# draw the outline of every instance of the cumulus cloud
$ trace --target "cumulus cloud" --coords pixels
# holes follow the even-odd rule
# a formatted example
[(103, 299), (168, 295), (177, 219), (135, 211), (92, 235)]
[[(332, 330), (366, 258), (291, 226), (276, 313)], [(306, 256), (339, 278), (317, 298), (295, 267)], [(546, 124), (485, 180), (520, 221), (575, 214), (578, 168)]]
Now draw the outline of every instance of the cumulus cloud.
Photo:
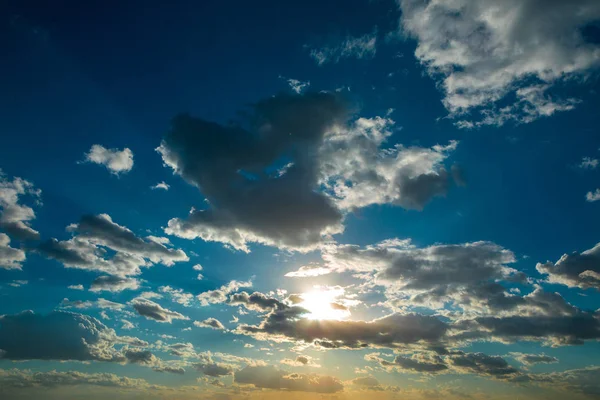
[(194, 300), (194, 296), (192, 294), (184, 292), (183, 289), (176, 289), (169, 286), (162, 286), (158, 288), (160, 292), (167, 295), (175, 302), (182, 305), (187, 307), (191, 306), (191, 302)]
[(597, 44), (586, 41), (581, 29), (600, 18), (600, 4), (594, 0), (559, 1), (529, 0), (510, 0), (499, 3), (493, 0), (422, 1), (418, 0), (398, 0), (402, 13), (401, 24), (402, 32), (418, 41), (415, 56), (438, 83), (444, 94), (443, 103), (453, 118), (470, 112), (468, 117), (457, 122), (462, 127), (489, 125), (501, 125), (510, 120), (523, 123), (574, 108), (578, 101), (570, 98), (563, 99), (550, 95), (551, 89), (562, 81), (585, 76), (598, 66), (600, 61), (600, 49)]
[(377, 33), (375, 30), (373, 33), (362, 35), (364, 36), (354, 37), (349, 35), (340, 43), (336, 45), (310, 49), (310, 55), (319, 66), (327, 63), (336, 63), (345, 58), (369, 59), (374, 57), (376, 53), (377, 37)]
[(481, 353), (464, 353), (453, 357), (450, 359), (454, 369), (468, 373), (476, 373), (476, 374), (489, 376), (501, 379), (509, 379), (514, 377), (519, 374), (519, 371), (515, 368), (511, 366), (500, 356), (492, 356)]
[(283, 364), (296, 367), (305, 367), (303, 366), (319, 368), (322, 366), (317, 363), (316, 363), (312, 357), (305, 355), (300, 355), (293, 359), (282, 359), (279, 363)]
[(169, 132), (157, 149), (166, 165), (188, 182), (198, 187), (207, 200), (208, 208), (191, 211), (187, 218), (172, 218), (164, 232), (186, 238), (221, 242), (234, 249), (250, 252), (249, 243), (259, 243), (296, 251), (310, 251), (343, 230), (343, 217), (348, 211), (373, 204), (392, 204), (419, 211), (432, 197), (446, 194), (449, 177), (443, 163), (456, 146), (456, 142), (425, 148), (385, 144), (393, 132), (394, 122), (387, 118), (362, 118), (349, 122), (350, 109), (336, 94), (322, 92), (293, 95), (282, 94), (257, 102), (248, 114), (246, 125), (223, 126), (186, 115), (176, 117)]
[(259, 311), (268, 311), (277, 308), (282, 308), (286, 306), (276, 299), (259, 292), (255, 292), (251, 294), (244, 292), (240, 292), (230, 296), (229, 303), (231, 305), (242, 305), (246, 308), (250, 310)]
[(584, 289), (593, 288), (600, 291), (600, 242), (592, 248), (581, 253), (575, 252), (569, 254), (565, 254), (555, 263), (550, 262), (542, 263), (538, 263), (536, 266), (537, 271), (547, 276), (548, 282), (562, 284), (571, 287), (579, 287)]
[(600, 188), (599, 188), (594, 191), (587, 192), (586, 195), (586, 201), (591, 202), (595, 202), (599, 200), (600, 200)]
[(13, 369), (0, 369), (0, 386), (5, 389), (48, 388), (89, 385), (103, 387), (127, 389), (145, 389), (156, 388), (156, 386), (148, 384), (148, 382), (142, 379), (130, 378), (109, 373), (84, 373), (77, 371), (61, 371), (33, 372), (29, 370)]
[(105, 166), (111, 173), (116, 174), (125, 173), (130, 171), (134, 165), (133, 156), (133, 152), (128, 148), (124, 148), (123, 150), (113, 149), (108, 149), (98, 144), (94, 144), (87, 153), (84, 154), (84, 159), (85, 161)]
[(74, 308), (81, 309), (94, 308), (116, 310), (121, 310), (125, 308), (125, 305), (120, 303), (115, 302), (101, 298), (95, 301), (86, 301), (76, 300), (72, 301), (65, 297), (60, 303), (60, 307), (65, 308)]
[(103, 291), (118, 292), (125, 290), (135, 290), (139, 289), (139, 281), (134, 278), (122, 277), (111, 275), (107, 276), (100, 276), (95, 278), (91, 285), (89, 290), (95, 292)]
[(30, 222), (36, 217), (33, 209), (21, 203), (21, 198), (26, 197), (31, 199), (38, 204), (40, 203), (41, 190), (35, 188), (32, 183), (19, 177), (14, 177), (11, 181), (0, 168), (0, 228), (10, 235), (17, 239), (24, 240), (34, 240), (39, 238), (39, 233), (30, 226)]
[(597, 159), (592, 158), (588, 157), (583, 157), (581, 161), (578, 165), (579, 168), (584, 169), (595, 169), (597, 168), (599, 164), (599, 160)]
[(392, 314), (372, 321), (328, 320), (313, 320), (301, 317), (309, 312), (299, 306), (285, 306), (268, 313), (258, 326), (240, 324), (234, 332), (253, 336), (261, 340), (288, 341), (300, 341), (328, 348), (360, 348), (369, 346), (394, 348), (403, 345), (422, 343), (436, 343), (443, 339), (448, 329), (448, 325), (436, 317), (417, 314)]
[(409, 357), (401, 356), (397, 356), (392, 362), (380, 357), (378, 353), (366, 355), (365, 359), (369, 361), (375, 361), (387, 369), (407, 370), (422, 373), (436, 373), (444, 371), (448, 369), (448, 367), (440, 356), (436, 354), (432, 355), (425, 353), (419, 353)]
[(218, 320), (214, 318), (209, 318), (202, 321), (194, 321), (194, 325), (197, 327), (208, 328), (219, 330), (225, 330), (225, 326)]
[(234, 381), (239, 384), (245, 384), (260, 388), (321, 393), (335, 393), (343, 390), (343, 385), (340, 380), (334, 377), (325, 375), (288, 373), (273, 366), (248, 366), (234, 373)]
[[(109, 215), (105, 214), (82, 216), (79, 223), (69, 225), (67, 230), (73, 234), (74, 238), (64, 241), (53, 239), (43, 242), (36, 248), (37, 252), (61, 262), (67, 267), (103, 272), (122, 277), (130, 275), (137, 275), (141, 273), (140, 267), (148, 267), (158, 262), (169, 267), (176, 263), (190, 260), (182, 250), (172, 248), (167, 246), (169, 242), (165, 242), (162, 238), (150, 237), (146, 240), (136, 235), (126, 227), (115, 223)], [(107, 249), (115, 253), (111, 256), (107, 256)]]
[(120, 362), (125, 361), (124, 356), (113, 347), (118, 344), (124, 344), (132, 346), (146, 346), (147, 343), (136, 338), (124, 336), (117, 336), (114, 330), (108, 328), (96, 319), (82, 314), (60, 311), (55, 311), (46, 315), (36, 314), (30, 311), (26, 311), (19, 314), (0, 316), (0, 347), (4, 352), (2, 357), (11, 360), (30, 360), (34, 359), (43, 360), (116, 361)]
[(202, 306), (206, 306), (210, 304), (215, 304), (224, 303), (227, 299), (228, 295), (237, 291), (242, 288), (249, 287), (253, 286), (251, 281), (241, 281), (232, 280), (228, 284), (224, 285), (217, 289), (204, 292), (196, 296)]
[(10, 238), (6, 234), (0, 233), (0, 268), (7, 269), (16, 269), (20, 270), (22, 268), (22, 264), (26, 258), (25, 252), (23, 250), (11, 247), (10, 246)]
[(133, 308), (141, 315), (148, 319), (163, 323), (170, 323), (174, 320), (178, 319), (185, 320), (189, 320), (189, 318), (177, 312), (166, 309), (154, 302), (145, 298), (137, 297), (130, 302)]

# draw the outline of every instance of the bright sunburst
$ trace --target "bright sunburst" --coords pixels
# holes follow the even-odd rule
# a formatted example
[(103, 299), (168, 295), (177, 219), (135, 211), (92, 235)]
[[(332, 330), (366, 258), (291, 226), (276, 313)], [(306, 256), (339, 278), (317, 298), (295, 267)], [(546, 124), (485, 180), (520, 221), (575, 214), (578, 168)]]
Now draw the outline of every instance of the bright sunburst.
[(342, 288), (330, 289), (316, 288), (313, 290), (301, 295), (303, 300), (298, 306), (308, 309), (310, 313), (305, 316), (309, 319), (318, 320), (341, 320), (350, 316), (350, 312), (346, 306), (338, 301), (337, 298), (344, 294), (344, 290)]

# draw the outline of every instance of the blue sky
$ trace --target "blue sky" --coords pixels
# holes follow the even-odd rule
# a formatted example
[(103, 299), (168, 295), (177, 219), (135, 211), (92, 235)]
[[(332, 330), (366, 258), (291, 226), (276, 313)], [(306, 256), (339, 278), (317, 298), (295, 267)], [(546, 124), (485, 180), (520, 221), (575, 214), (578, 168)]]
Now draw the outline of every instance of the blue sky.
[(391, 398), (595, 398), (599, 395), (600, 279), (600, 138), (598, 131), (600, 44), (600, 6), (592, 0), (562, 1), (354, 1), (204, 3), (187, 1), (158, 4), (66, 1), (61, 7), (31, 0), (0, 5), (0, 124), (0, 393), (11, 398), (81, 398), (225, 398)]

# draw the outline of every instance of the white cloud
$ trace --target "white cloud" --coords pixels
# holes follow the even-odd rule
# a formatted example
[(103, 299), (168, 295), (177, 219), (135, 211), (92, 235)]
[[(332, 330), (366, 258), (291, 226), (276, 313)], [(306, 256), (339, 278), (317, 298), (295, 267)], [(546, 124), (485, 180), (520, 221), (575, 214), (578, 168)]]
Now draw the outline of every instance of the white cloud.
[(232, 280), (227, 284), (222, 286), (218, 289), (207, 291), (199, 294), (197, 298), (202, 306), (206, 306), (210, 304), (217, 304), (222, 303), (226, 301), (228, 295), (237, 291), (241, 288), (252, 287), (252, 281), (240, 281)]
[(0, 233), (0, 268), (7, 269), (16, 269), (20, 270), (22, 267), (22, 262), (24, 262), (26, 258), (25, 252), (20, 249), (10, 247), (10, 239), (5, 233)]
[(75, 285), (70, 285), (69, 284), (68, 289), (77, 290), (84, 290), (84, 288), (82, 284), (79, 284)]
[(153, 186), (151, 186), (151, 189), (155, 190), (159, 189), (163, 190), (168, 191), (170, 187), (170, 185), (169, 185), (163, 181), (160, 182)]
[(124, 148), (123, 150), (113, 149), (109, 149), (97, 144), (93, 144), (89, 152), (84, 154), (86, 162), (89, 162), (105, 166), (111, 173), (117, 174), (129, 172), (132, 168), (134, 164), (132, 151), (128, 148)]
[(439, 84), (444, 93), (443, 103), (452, 117), (465, 116), (457, 124), (460, 128), (487, 125), (501, 125), (510, 120), (520, 123), (530, 122), (538, 118), (574, 108), (579, 100), (554, 98), (549, 92), (558, 83), (569, 79), (584, 77), (600, 63), (600, 47), (585, 41), (579, 29), (600, 18), (600, 3), (594, 0), (551, 1), (541, 0), (438, 0), (426, 2), (418, 0), (398, 0), (402, 11), (401, 24), (403, 33), (417, 40), (416, 57)]
[(369, 59), (374, 57), (376, 53), (377, 31), (359, 37), (355, 37), (348, 35), (339, 45), (327, 46), (320, 48), (312, 48), (310, 51), (310, 56), (316, 61), (318, 65), (322, 65), (326, 63), (336, 63), (345, 58)]
[(586, 194), (586, 201), (590, 202), (594, 202), (600, 200), (600, 188), (599, 188), (594, 191), (591, 191)]
[(185, 316), (180, 313), (163, 308), (162, 306), (150, 300), (141, 297), (137, 297), (130, 302), (134, 309), (141, 315), (148, 319), (151, 319), (163, 323), (171, 323), (173, 319), (189, 320), (189, 318)]
[(595, 169), (597, 168), (599, 164), (599, 160), (588, 157), (583, 157), (581, 161), (578, 165), (579, 168), (584, 169)]
[(287, 78), (280, 76), (280, 78), (285, 80), (289, 86), (295, 93), (299, 94), (303, 92), (304, 90), (310, 86), (310, 81), (301, 81), (297, 79), (289, 78)]

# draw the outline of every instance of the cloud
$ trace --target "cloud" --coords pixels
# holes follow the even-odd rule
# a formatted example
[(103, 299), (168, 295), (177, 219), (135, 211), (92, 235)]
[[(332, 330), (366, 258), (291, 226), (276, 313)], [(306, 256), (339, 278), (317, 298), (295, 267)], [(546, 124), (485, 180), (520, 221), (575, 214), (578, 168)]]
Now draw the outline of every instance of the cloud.
[(232, 293), (237, 291), (241, 288), (249, 287), (253, 286), (251, 281), (240, 281), (232, 280), (227, 284), (222, 286), (218, 289), (208, 291), (198, 294), (197, 298), (202, 306), (206, 306), (210, 304), (216, 304), (223, 303), (227, 300), (227, 296)]
[(187, 307), (191, 306), (191, 302), (194, 300), (194, 296), (192, 294), (184, 292), (183, 289), (175, 289), (169, 286), (163, 286), (159, 287), (159, 292), (166, 294), (175, 302), (179, 304), (183, 305)]
[(527, 354), (515, 352), (512, 352), (508, 354), (520, 363), (528, 366), (538, 364), (545, 364), (558, 363), (558, 358), (544, 354)]
[(403, 345), (422, 343), (436, 343), (444, 337), (448, 329), (447, 325), (436, 317), (417, 314), (392, 314), (372, 321), (328, 320), (312, 320), (301, 317), (309, 312), (299, 306), (286, 306), (268, 314), (258, 326), (240, 324), (234, 332), (253, 336), (261, 340), (290, 341), (301, 341), (328, 348), (361, 348), (370, 346), (394, 348)]
[(501, 379), (509, 379), (514, 377), (519, 374), (519, 371), (515, 368), (509, 365), (502, 357), (496, 356), (491, 356), (481, 353), (464, 353), (450, 358), (453, 368), (466, 373), (476, 373), (476, 374), (489, 376)]
[(378, 354), (373, 354), (365, 356), (365, 359), (369, 361), (376, 361), (382, 366), (388, 369), (408, 370), (421, 373), (436, 373), (448, 370), (448, 367), (439, 355), (431, 355), (423, 353), (418, 353), (410, 357), (398, 356), (391, 362), (382, 358), (378, 357)]
[(124, 309), (126, 305), (101, 298), (95, 301), (83, 301), (79, 300), (71, 301), (67, 298), (65, 298), (60, 302), (60, 307), (65, 308), (74, 308), (81, 309), (94, 308), (115, 310), (119, 311)]
[(367, 376), (363, 377), (358, 377), (352, 380), (351, 383), (358, 386), (370, 388), (376, 388), (380, 386), (380, 384), (378, 380), (374, 377), (370, 376)]
[(141, 315), (148, 319), (163, 323), (170, 323), (174, 320), (178, 319), (185, 320), (189, 320), (189, 318), (177, 312), (166, 309), (154, 302), (145, 298), (137, 297), (130, 302), (133, 308)]
[(29, 370), (13, 369), (0, 369), (0, 387), (8, 389), (20, 389), (40, 387), (43, 388), (50, 388), (74, 386), (89, 385), (103, 387), (129, 389), (149, 389), (155, 386), (149, 384), (143, 379), (130, 378), (109, 373), (85, 373), (77, 371), (61, 371), (33, 372)]
[(302, 93), (304, 90), (310, 86), (310, 81), (305, 81), (305, 82), (295, 79), (287, 78), (280, 76), (281, 79), (284, 79), (292, 90), (293, 91), (298, 94)]
[(600, 188), (599, 188), (592, 192), (593, 191), (591, 191), (586, 194), (586, 201), (591, 202), (595, 202), (599, 200), (600, 200)]
[(246, 308), (250, 310), (259, 311), (268, 311), (277, 308), (282, 308), (286, 306), (275, 298), (269, 297), (264, 294), (259, 292), (255, 292), (249, 295), (248, 293), (244, 292), (240, 292), (230, 296), (229, 303), (231, 305), (242, 305)]
[(14, 269), (21, 270), (22, 264), (26, 258), (25, 252), (23, 250), (11, 247), (10, 246), (10, 238), (6, 234), (0, 233), (0, 268), (7, 269)]
[(600, 4), (594, 0), (559, 1), (529, 0), (510, 0), (499, 3), (493, 0), (465, 0), (425, 2), (418, 0), (398, 0), (402, 13), (400, 21), (402, 32), (417, 41), (415, 55), (444, 93), (443, 103), (453, 118), (469, 113), (465, 119), (458, 122), (460, 128), (487, 125), (501, 125), (510, 120), (520, 123), (526, 123), (545, 116), (574, 108), (578, 101), (570, 98), (565, 99), (555, 98), (549, 93), (554, 86), (569, 79), (584, 77), (600, 64), (600, 51), (598, 45), (587, 41), (580, 29), (600, 18)]
[(170, 185), (169, 185), (163, 181), (162, 181), (151, 187), (149, 187), (153, 190), (157, 190), (159, 189), (167, 191), (170, 189)]
[(562, 284), (571, 287), (577, 287), (585, 289), (590, 288), (594, 288), (600, 291), (600, 242), (592, 248), (581, 253), (574, 252), (570, 254), (564, 254), (555, 264), (549, 261), (545, 263), (538, 263), (536, 266), (537, 271), (547, 276), (548, 282)]
[(121, 329), (126, 330), (130, 330), (135, 328), (135, 325), (129, 321), (124, 319), (121, 319), (121, 321), (123, 324), (121, 327)]
[(84, 153), (85, 161), (105, 166), (111, 173), (116, 174), (125, 173), (130, 171), (134, 165), (133, 156), (133, 152), (128, 148), (124, 148), (123, 150), (113, 149), (108, 149), (100, 145), (96, 144), (91, 147), (88, 153)]
[(323, 267), (319, 265), (307, 265), (305, 266), (301, 266), (298, 270), (287, 273), (283, 276), (288, 277), (299, 277), (299, 278), (319, 276), (328, 274), (332, 272), (330, 269)]
[(205, 328), (209, 328), (219, 330), (225, 330), (225, 328), (223, 324), (218, 320), (214, 318), (209, 318), (202, 321), (194, 321), (194, 325), (197, 327)]
[(206, 199), (207, 208), (191, 211), (187, 218), (173, 218), (168, 223), (165, 233), (189, 239), (200, 238), (206, 241), (220, 242), (233, 249), (250, 252), (249, 243), (258, 243), (295, 251), (310, 251), (320, 246), (333, 235), (343, 231), (343, 218), (348, 211), (374, 204), (389, 204), (419, 210), (434, 197), (446, 195), (450, 177), (442, 163), (457, 146), (457, 142), (425, 148), (385, 144), (393, 132), (394, 122), (388, 118), (359, 118), (349, 123), (350, 109), (336, 94), (322, 92), (297, 95), (282, 94), (257, 102), (247, 114), (247, 122), (242, 125), (224, 126), (186, 115), (177, 116), (157, 150), (162, 156), (163, 162), (189, 183), (198, 187)]
[(68, 289), (77, 290), (84, 290), (84, 288), (82, 284), (79, 284), (75, 285), (70, 285), (67, 287)]
[[(168, 241), (160, 240), (165, 238), (150, 237), (145, 240), (136, 235), (129, 229), (114, 222), (110, 216), (106, 214), (82, 216), (79, 223), (69, 225), (67, 230), (74, 234), (74, 238), (64, 241), (53, 239), (41, 243), (35, 250), (45, 256), (63, 263), (67, 267), (102, 272), (119, 276), (137, 275), (141, 273), (140, 267), (148, 267), (157, 262), (170, 267), (176, 263), (190, 260), (182, 250), (167, 247)], [(107, 258), (107, 249), (112, 250), (115, 254)]]
[(46, 315), (36, 314), (31, 311), (26, 311), (19, 314), (0, 316), (0, 348), (4, 351), (3, 358), (14, 360), (45, 360), (114, 361), (121, 362), (125, 360), (124, 356), (113, 347), (117, 344), (124, 344), (136, 346), (144, 346), (148, 344), (136, 338), (124, 336), (117, 336), (114, 330), (108, 328), (95, 318), (75, 313), (60, 311), (54, 311)]
[(579, 168), (584, 169), (595, 169), (597, 168), (599, 164), (599, 160), (597, 159), (593, 159), (589, 157), (583, 157), (581, 161), (578, 165)]
[(20, 240), (34, 240), (39, 239), (39, 232), (30, 227), (30, 221), (36, 218), (34, 210), (30, 207), (20, 203), (21, 197), (28, 197), (40, 204), (41, 190), (35, 188), (31, 182), (18, 177), (15, 177), (10, 181), (0, 168), (0, 228), (10, 235)]
[(272, 366), (248, 366), (234, 373), (234, 381), (239, 384), (247, 384), (259, 388), (320, 393), (335, 393), (343, 390), (343, 385), (339, 379), (331, 376), (311, 374), (299, 374), (295, 373), (289, 374)]
[(369, 59), (374, 57), (376, 53), (377, 33), (375, 30), (373, 33), (362, 35), (364, 36), (355, 37), (348, 35), (340, 44), (332, 46), (327, 46), (320, 48), (311, 48), (310, 55), (319, 66), (328, 63), (336, 63), (345, 58)]
[(100, 276), (94, 279), (91, 285), (89, 290), (95, 292), (103, 291), (118, 292), (125, 290), (135, 290), (139, 289), (139, 281), (134, 278), (122, 277), (112, 275), (108, 276)]
[(293, 359), (282, 359), (279, 363), (283, 364), (296, 367), (305, 367), (303, 366), (319, 368), (322, 366), (317, 363), (315, 363), (313, 358), (309, 356), (304, 355), (300, 355)]

